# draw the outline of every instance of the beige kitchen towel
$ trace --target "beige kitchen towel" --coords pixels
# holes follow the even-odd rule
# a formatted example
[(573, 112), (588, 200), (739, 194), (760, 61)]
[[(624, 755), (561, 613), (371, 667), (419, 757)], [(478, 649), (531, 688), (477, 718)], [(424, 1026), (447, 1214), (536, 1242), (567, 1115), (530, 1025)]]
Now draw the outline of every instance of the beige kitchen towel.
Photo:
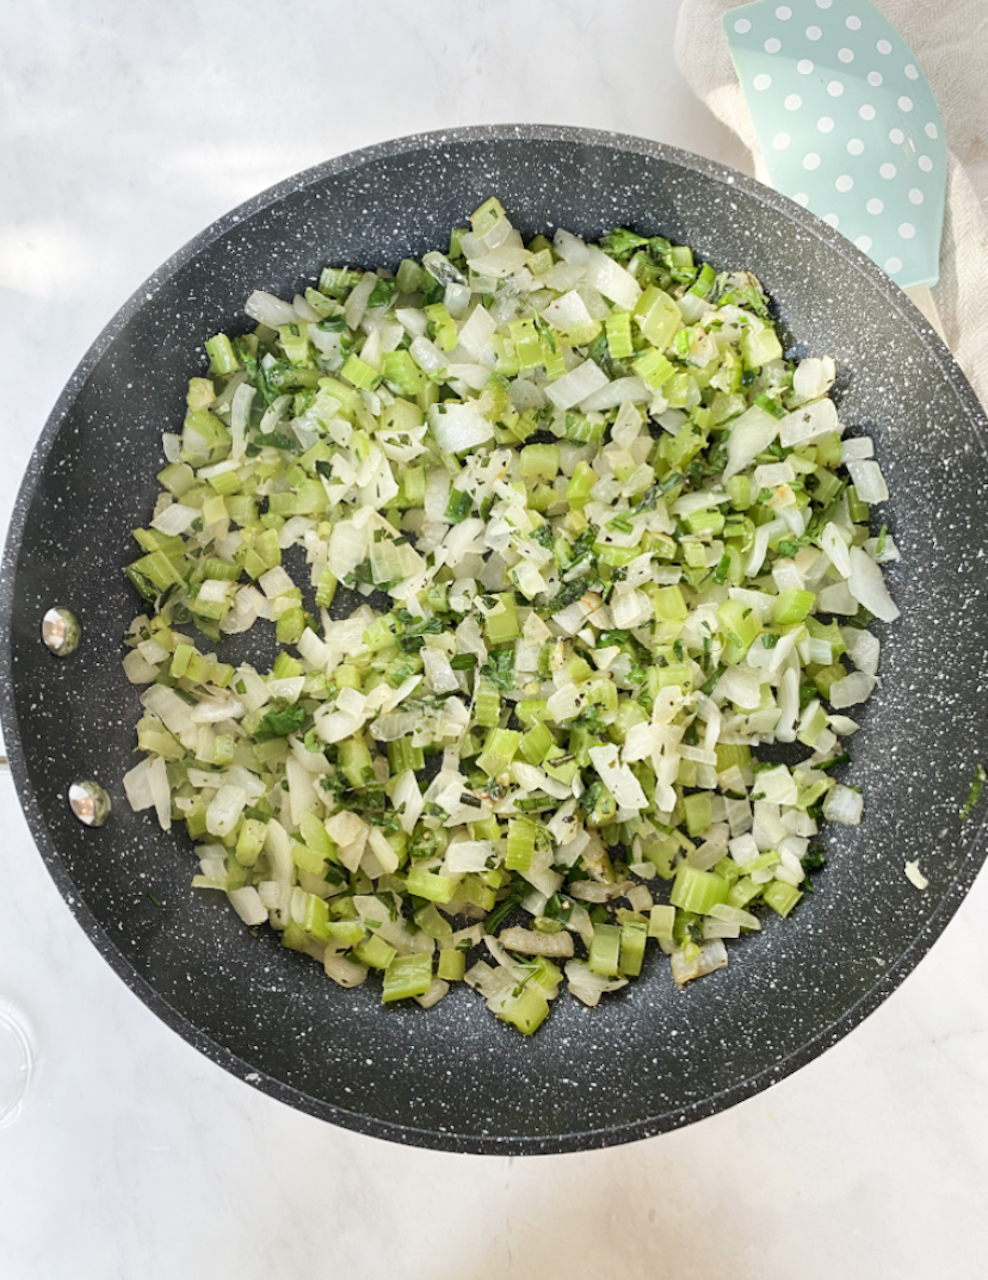
[[(950, 156), (946, 214), (940, 261), (940, 282), (932, 290), (948, 345), (984, 405), (988, 408), (988, 225), (984, 211), (988, 204), (988, 0), (875, 0), (880, 9), (909, 44), (931, 87), (941, 111)], [(683, 0), (675, 35), (677, 63), (696, 94), (739, 137), (738, 155), (730, 162), (762, 181), (769, 181), (755, 131), (733, 66), (721, 20), (725, 12), (735, 7), (738, 0)]]

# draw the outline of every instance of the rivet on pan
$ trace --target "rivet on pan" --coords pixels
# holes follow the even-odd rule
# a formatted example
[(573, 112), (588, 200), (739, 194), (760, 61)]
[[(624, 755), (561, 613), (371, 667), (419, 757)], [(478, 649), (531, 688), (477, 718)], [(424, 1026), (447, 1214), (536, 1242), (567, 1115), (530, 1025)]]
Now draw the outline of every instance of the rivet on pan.
[(109, 814), (111, 806), (108, 795), (100, 785), (93, 781), (83, 781), (71, 784), (68, 795), (70, 808), (78, 819), (87, 826), (101, 826)]
[(65, 657), (76, 651), (81, 639), (81, 626), (75, 614), (67, 608), (59, 606), (48, 610), (43, 617), (41, 630), (42, 638), (47, 647), (57, 656)]

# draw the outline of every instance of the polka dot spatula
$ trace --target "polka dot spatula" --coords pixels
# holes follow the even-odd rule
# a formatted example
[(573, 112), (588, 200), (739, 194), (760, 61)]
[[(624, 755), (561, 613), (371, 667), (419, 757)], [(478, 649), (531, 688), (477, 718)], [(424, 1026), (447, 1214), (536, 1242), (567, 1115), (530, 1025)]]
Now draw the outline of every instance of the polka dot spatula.
[(731, 9), (723, 18), (731, 52), (773, 186), (843, 233), (889, 274), (940, 331), (929, 287), (936, 283), (946, 195), (947, 155), (940, 115), (931, 90), (907, 44), (888, 21), (868, 0), (762, 0)]

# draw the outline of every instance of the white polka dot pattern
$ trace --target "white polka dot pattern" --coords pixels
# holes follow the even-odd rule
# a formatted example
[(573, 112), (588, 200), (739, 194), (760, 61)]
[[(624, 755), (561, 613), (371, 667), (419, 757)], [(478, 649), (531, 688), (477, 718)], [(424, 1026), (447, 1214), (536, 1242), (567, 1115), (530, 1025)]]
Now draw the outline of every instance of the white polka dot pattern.
[(793, 1), (759, 0), (731, 11), (723, 20), (732, 55), (748, 97), (748, 102), (773, 184), (839, 230), (903, 285), (936, 282), (944, 208), (947, 156), (937, 105), (911, 51), (870, 0), (818, 0), (801, 8)]

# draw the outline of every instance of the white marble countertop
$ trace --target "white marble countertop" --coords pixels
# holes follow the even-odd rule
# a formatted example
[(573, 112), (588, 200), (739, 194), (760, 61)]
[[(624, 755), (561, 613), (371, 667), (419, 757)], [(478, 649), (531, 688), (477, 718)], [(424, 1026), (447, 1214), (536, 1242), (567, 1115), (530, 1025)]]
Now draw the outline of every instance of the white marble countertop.
[[(9, 779), (0, 781), (4, 892), (0, 896), (0, 1010), (10, 1001), (28, 1026), (38, 1063), (21, 1116), (0, 1131), (0, 1269), (6, 1280), (108, 1280), (370, 1274), (416, 1277), (597, 1277), (604, 1268), (629, 1280), (708, 1274), (747, 1280), (831, 1280), (835, 1277), (980, 1277), (988, 1244), (988, 940), (988, 878), (983, 875), (933, 951), (893, 996), (845, 1040), (791, 1078), (725, 1113), (673, 1134), (604, 1152), (536, 1159), (476, 1158), (403, 1148), (330, 1127), (254, 1091), (212, 1064), (156, 1019), (105, 964), (70, 915), (35, 851)], [(252, 1), (49, 3), (3, 7), (0, 226), (0, 528), (7, 524), (18, 484), (51, 405), (92, 340), (137, 285), (190, 237), (251, 194), (328, 157), (388, 138), (451, 125), (513, 121), (582, 124), (646, 135), (729, 162), (738, 155), (732, 138), (694, 101), (671, 56), (677, 0), (451, 3), (346, 5), (314, 0), (279, 6)]]

